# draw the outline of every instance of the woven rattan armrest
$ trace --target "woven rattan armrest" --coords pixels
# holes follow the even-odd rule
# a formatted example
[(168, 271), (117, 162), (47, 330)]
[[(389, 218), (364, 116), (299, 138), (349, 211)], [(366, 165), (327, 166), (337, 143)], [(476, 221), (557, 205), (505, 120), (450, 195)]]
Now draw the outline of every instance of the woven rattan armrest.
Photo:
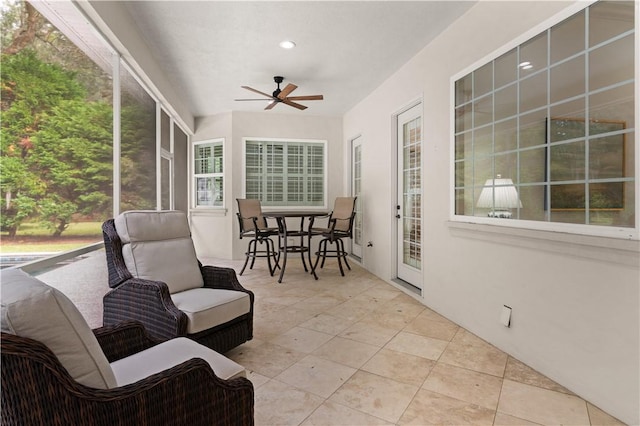
[(147, 332), (155, 339), (166, 340), (173, 337), (186, 335), (188, 320), (186, 314), (178, 309), (173, 302), (167, 285), (163, 282), (133, 278), (124, 282), (106, 294), (103, 299), (105, 308), (103, 321), (105, 326), (111, 326), (127, 320), (137, 321), (142, 323)]
[(126, 321), (116, 325), (97, 328), (93, 331), (108, 361), (113, 362), (120, 359), (134, 354), (154, 346), (160, 342), (150, 336), (146, 331), (142, 323), (131, 321)]
[(210, 288), (216, 288), (240, 291), (250, 294), (253, 303), (253, 293), (242, 286), (237, 278), (237, 275), (234, 269), (230, 268), (213, 266), (208, 265), (204, 266), (201, 265), (201, 270), (204, 282), (204, 286)]

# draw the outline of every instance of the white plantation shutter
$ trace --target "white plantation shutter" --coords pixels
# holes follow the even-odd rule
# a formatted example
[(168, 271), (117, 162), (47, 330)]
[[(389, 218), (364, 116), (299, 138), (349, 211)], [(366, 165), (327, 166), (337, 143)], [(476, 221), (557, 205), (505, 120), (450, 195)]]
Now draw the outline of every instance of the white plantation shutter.
[(323, 206), (325, 189), (325, 142), (271, 141), (247, 140), (245, 146), (245, 190), (246, 198), (259, 199), (263, 206)]

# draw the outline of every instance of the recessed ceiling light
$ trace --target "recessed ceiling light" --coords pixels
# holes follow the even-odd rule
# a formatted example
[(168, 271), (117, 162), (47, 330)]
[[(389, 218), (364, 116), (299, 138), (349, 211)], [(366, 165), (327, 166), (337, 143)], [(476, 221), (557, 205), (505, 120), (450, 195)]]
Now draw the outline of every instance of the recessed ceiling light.
[(296, 46), (295, 42), (287, 40), (280, 42), (279, 45), (282, 48), (287, 49), (291, 49), (295, 47)]

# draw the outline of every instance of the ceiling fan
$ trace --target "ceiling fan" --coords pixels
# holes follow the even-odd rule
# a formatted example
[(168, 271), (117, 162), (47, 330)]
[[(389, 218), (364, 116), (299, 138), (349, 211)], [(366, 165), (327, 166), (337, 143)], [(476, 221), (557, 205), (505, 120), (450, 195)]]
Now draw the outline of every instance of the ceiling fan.
[(243, 88), (266, 97), (268, 99), (234, 99), (237, 101), (259, 101), (270, 100), (270, 102), (264, 110), (269, 110), (279, 103), (283, 103), (303, 111), (307, 107), (294, 101), (313, 100), (323, 100), (323, 95), (293, 96), (287, 96), (299, 86), (289, 83), (284, 89), (280, 90), (280, 84), (285, 78), (281, 76), (275, 76), (274, 80), (277, 85), (276, 90), (270, 95), (247, 86), (240, 86)]

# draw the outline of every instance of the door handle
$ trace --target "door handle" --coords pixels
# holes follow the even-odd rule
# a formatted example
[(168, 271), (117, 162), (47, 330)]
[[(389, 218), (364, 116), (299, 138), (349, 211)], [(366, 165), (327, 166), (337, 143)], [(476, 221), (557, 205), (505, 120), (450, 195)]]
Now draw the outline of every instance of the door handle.
[(400, 219), (401, 217), (400, 213), (399, 215), (398, 213), (396, 216), (396, 219)]

